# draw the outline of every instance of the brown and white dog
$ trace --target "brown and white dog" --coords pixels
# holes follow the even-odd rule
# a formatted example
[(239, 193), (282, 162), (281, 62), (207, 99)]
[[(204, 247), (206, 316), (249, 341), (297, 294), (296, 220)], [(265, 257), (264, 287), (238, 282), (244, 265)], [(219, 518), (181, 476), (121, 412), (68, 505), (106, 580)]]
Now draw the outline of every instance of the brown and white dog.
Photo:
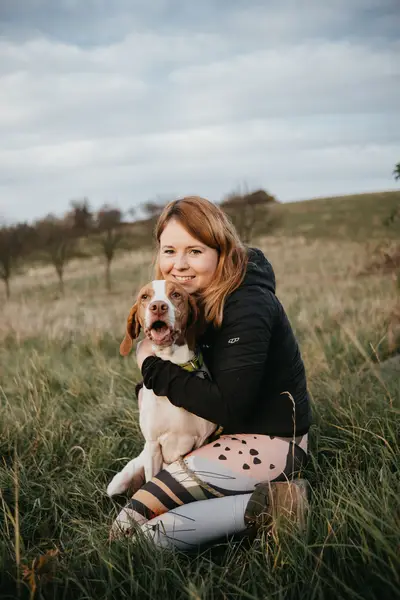
[[(156, 396), (153, 391), (143, 387), (139, 424), (145, 440), (143, 451), (114, 476), (107, 489), (109, 497), (124, 492), (136, 481), (149, 480), (161, 470), (163, 465), (172, 463), (192, 450), (201, 446), (216, 429), (216, 425), (181, 408), (175, 406), (165, 397)], [(156, 356), (182, 366), (196, 364), (194, 329), (198, 316), (198, 310), (194, 300), (180, 284), (163, 280), (156, 280), (146, 285), (141, 289), (128, 317), (125, 337), (120, 346), (120, 354), (129, 355), (134, 339), (138, 337), (141, 329), (152, 342), (152, 347)], [(208, 372), (203, 364), (202, 370)]]

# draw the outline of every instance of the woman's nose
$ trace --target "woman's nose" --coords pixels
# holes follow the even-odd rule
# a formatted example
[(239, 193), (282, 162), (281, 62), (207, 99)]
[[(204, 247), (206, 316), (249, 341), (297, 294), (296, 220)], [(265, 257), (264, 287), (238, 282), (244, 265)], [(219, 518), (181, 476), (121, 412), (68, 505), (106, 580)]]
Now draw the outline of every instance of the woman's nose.
[(177, 254), (175, 257), (175, 268), (180, 269), (184, 269), (188, 267), (187, 257), (185, 253), (181, 253), (183, 254)]

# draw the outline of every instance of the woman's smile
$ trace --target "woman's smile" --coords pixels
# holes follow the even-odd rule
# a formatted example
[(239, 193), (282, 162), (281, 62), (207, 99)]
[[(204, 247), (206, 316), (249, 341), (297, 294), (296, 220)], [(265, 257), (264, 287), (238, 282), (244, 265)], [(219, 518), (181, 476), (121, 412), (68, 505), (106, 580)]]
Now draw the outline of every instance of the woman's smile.
[(195, 276), (194, 275), (190, 276), (181, 276), (173, 274), (172, 275), (177, 281), (182, 283), (183, 282), (189, 281), (195, 278)]

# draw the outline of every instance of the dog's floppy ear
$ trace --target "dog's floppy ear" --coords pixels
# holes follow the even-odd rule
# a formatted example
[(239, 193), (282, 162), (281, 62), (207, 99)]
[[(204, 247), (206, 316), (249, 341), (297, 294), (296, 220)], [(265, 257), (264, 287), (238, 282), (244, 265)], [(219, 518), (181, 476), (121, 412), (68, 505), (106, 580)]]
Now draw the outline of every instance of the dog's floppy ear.
[(138, 317), (137, 312), (138, 305), (135, 303), (132, 308), (128, 316), (125, 336), (120, 346), (120, 354), (123, 356), (127, 356), (131, 350), (133, 343), (133, 339), (136, 339), (139, 335), (141, 327)]
[(196, 345), (196, 340), (198, 332), (199, 320), (199, 316), (200, 312), (196, 300), (190, 294), (188, 297), (188, 316), (186, 326), (186, 341), (190, 349), (194, 349)]
[(189, 312), (186, 327), (189, 328), (196, 324), (199, 316), (199, 311), (197, 303), (193, 296), (189, 294), (188, 298), (188, 302)]

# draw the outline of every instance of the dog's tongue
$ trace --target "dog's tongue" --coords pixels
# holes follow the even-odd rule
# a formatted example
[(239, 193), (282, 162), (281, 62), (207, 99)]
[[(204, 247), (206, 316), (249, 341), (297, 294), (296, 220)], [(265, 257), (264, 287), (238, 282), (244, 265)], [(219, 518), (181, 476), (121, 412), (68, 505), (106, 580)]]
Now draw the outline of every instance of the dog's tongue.
[(164, 339), (169, 333), (169, 328), (165, 325), (163, 325), (163, 326), (152, 329), (151, 330), (150, 334), (155, 343), (159, 343), (164, 340)]

